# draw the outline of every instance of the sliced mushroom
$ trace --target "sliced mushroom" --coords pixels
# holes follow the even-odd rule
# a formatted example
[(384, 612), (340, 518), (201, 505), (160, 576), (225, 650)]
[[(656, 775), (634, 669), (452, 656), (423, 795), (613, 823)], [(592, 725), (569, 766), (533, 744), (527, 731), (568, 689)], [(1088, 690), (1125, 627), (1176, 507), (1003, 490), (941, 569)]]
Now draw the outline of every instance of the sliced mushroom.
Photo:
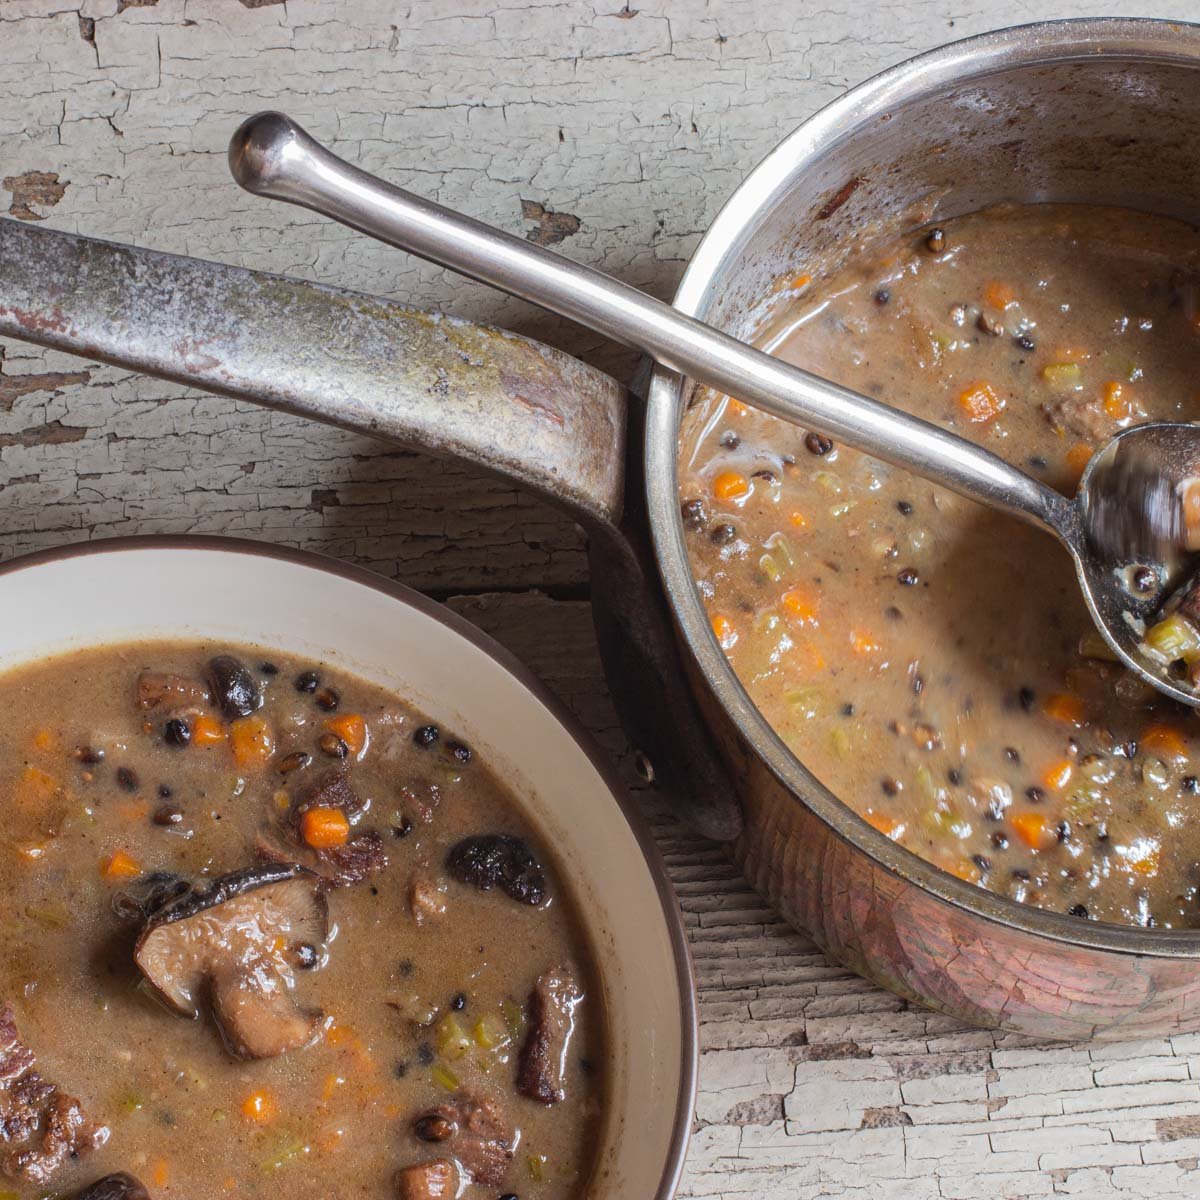
[(319, 1036), (324, 1017), (320, 1011), (300, 1008), (293, 999), (280, 975), (271, 963), (264, 961), (221, 970), (215, 974), (211, 985), (214, 1011), (222, 1036), (231, 1055), (240, 1059), (259, 1059), (275, 1057), (310, 1044)]
[(539, 976), (529, 1000), (530, 1029), (521, 1054), (518, 1076), (518, 1089), (523, 1094), (548, 1106), (564, 1099), (568, 1049), (575, 1025), (575, 1010), (585, 996), (574, 973), (567, 967), (559, 966)]
[(168, 711), (204, 706), (210, 702), (209, 693), (201, 682), (178, 674), (146, 671), (139, 674), (136, 685), (137, 703), (142, 710), (162, 709)]
[(105, 1177), (92, 1184), (77, 1195), (76, 1200), (150, 1200), (150, 1195), (138, 1179), (126, 1173), (116, 1173)]
[(295, 864), (252, 868), (221, 878), (203, 892), (193, 891), (156, 912), (134, 949), (136, 963), (170, 1011), (193, 1019), (199, 1016), (206, 989), (211, 989), (216, 1017), (231, 1053), (248, 1058), (273, 1056), (309, 1043), (320, 1032), (321, 1014), (302, 1011), (292, 999), (293, 963), (300, 961), (299, 946), (323, 949), (329, 930), (327, 905), (319, 877)]
[(164, 907), (191, 891), (190, 884), (181, 877), (170, 872), (157, 871), (141, 875), (135, 879), (124, 889), (113, 896), (112, 905), (115, 915), (128, 924), (141, 926)]
[(231, 720), (249, 715), (262, 706), (263, 698), (256, 679), (244, 663), (231, 655), (221, 655), (211, 659), (208, 664), (209, 679), (214, 699), (224, 716)]
[(407, 1167), (398, 1172), (396, 1179), (396, 1200), (452, 1200), (458, 1192), (458, 1172), (453, 1162), (445, 1159), (439, 1159)]

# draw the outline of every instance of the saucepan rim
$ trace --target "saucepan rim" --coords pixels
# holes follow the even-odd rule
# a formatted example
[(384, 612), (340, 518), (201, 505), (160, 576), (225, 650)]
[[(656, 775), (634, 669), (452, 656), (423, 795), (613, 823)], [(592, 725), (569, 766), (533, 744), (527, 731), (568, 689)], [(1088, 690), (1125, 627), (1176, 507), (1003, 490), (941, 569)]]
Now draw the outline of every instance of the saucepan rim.
[[(815, 813), (838, 837), (894, 874), (953, 906), (990, 921), (1051, 940), (1103, 951), (1164, 957), (1200, 958), (1200, 930), (1162, 930), (1085, 921), (1014, 901), (965, 882), (911, 852), (878, 831), (817, 780), (766, 721), (738, 679), (713, 634), (690, 569), (678, 498), (678, 442), (686, 380), (656, 363), (649, 384), (645, 454), (649, 522), (663, 584), (683, 642), (711, 692), (744, 740), (794, 798)], [(675, 308), (697, 316), (746, 230), (780, 198), (805, 162), (814, 162), (844, 138), (901, 104), (953, 85), (1019, 67), (1104, 58), (1149, 60), (1200, 68), (1200, 24), (1152, 18), (1079, 18), (1015, 26), (957, 41), (904, 61), (848, 91), (809, 118), (748, 175), (719, 213), (690, 260), (673, 301)]]
[(672, 948), (671, 968), (680, 994), (680, 1072), (676, 1104), (662, 1172), (652, 1200), (671, 1200), (679, 1186), (685, 1165), (697, 1095), (699, 1054), (697, 986), (682, 913), (663, 859), (646, 820), (610, 762), (567, 706), (518, 658), (469, 621), (421, 593), (367, 569), (322, 554), (242, 538), (208, 535), (139, 535), (80, 542), (23, 555), (0, 564), (0, 588), (5, 577), (42, 566), (87, 556), (130, 552), (208, 551), (239, 554), (279, 561), (330, 574), (374, 590), (438, 622), (493, 659), (542, 705), (591, 763), (633, 835), (659, 899), (662, 916)]

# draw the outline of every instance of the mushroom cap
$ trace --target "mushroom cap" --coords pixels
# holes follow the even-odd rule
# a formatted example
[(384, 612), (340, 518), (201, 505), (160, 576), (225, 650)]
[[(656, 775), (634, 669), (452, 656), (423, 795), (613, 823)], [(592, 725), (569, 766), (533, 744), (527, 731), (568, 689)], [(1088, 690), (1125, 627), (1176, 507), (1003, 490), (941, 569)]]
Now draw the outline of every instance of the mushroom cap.
[(198, 1018), (205, 987), (216, 975), (270, 965), (283, 983), (290, 985), (292, 970), (288, 952), (305, 943), (322, 949), (329, 936), (328, 906), (319, 876), (295, 864), (259, 866), (224, 876), (202, 891), (190, 891), (153, 913), (134, 950), (135, 962), (167, 1007), (179, 1015)]
[(123, 1172), (109, 1175), (88, 1186), (76, 1196), (76, 1200), (150, 1200), (148, 1192), (138, 1179)]

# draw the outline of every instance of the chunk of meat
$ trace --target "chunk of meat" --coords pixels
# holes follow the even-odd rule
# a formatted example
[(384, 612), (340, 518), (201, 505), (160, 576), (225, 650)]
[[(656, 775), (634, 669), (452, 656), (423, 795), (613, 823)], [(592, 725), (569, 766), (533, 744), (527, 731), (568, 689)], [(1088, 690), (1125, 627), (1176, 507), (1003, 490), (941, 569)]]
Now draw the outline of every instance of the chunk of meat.
[(35, 1055), (19, 1041), (13, 1010), (10, 1005), (0, 1006), (0, 1087), (5, 1087), (29, 1070), (35, 1064)]
[(64, 1163), (78, 1158), (105, 1143), (110, 1135), (107, 1127), (87, 1120), (79, 1101), (44, 1079), (35, 1069), (36, 1059), (32, 1052), (20, 1042), (11, 1005), (3, 1004), (0, 1008), (0, 1175), (38, 1186), (47, 1184)]
[(458, 1192), (457, 1168), (447, 1159), (438, 1159), (404, 1168), (396, 1175), (396, 1200), (452, 1200)]
[(368, 829), (354, 833), (344, 845), (323, 849), (317, 852), (318, 865), (316, 869), (333, 886), (349, 886), (363, 881), (386, 867), (388, 860), (382, 837), (377, 831)]
[(351, 785), (347, 773), (341, 769), (334, 768), (323, 773), (301, 791), (292, 804), (289, 816), (290, 825), (298, 832), (303, 815), (312, 808), (331, 808), (341, 810), (347, 817), (352, 818), (362, 813), (365, 806)]
[(174, 711), (205, 706), (210, 702), (211, 697), (204, 684), (197, 680), (171, 673), (145, 671), (138, 676), (136, 684), (137, 705), (144, 710), (157, 710)]
[(453, 1102), (441, 1105), (419, 1117), (413, 1125), (420, 1138), (437, 1141), (453, 1156), (470, 1181), (488, 1187), (498, 1187), (503, 1181), (514, 1155), (511, 1132), (496, 1102), (486, 1098), (478, 1098), (465, 1094), (456, 1097)]
[(518, 1089), (525, 1095), (546, 1105), (557, 1103), (564, 1099), (568, 1050), (575, 1026), (575, 1011), (585, 996), (575, 975), (568, 967), (560, 966), (548, 971), (538, 978), (528, 1002), (530, 1029), (521, 1053), (518, 1076)]
[(445, 914), (446, 910), (445, 888), (438, 885), (435, 881), (423, 876), (417, 876), (412, 880), (409, 890), (409, 902), (410, 910), (417, 925), (421, 926)]
[(328, 886), (343, 887), (359, 883), (387, 866), (388, 859), (383, 838), (376, 830), (365, 829), (354, 832), (345, 844), (316, 851), (302, 842), (299, 830), (302, 815), (312, 807), (337, 807), (350, 816), (357, 815), (365, 808), (342, 773), (334, 770), (304, 792), (293, 805), (283, 826), (273, 823), (258, 834), (255, 841), (255, 851), (264, 862), (279, 864), (300, 863), (321, 876)]

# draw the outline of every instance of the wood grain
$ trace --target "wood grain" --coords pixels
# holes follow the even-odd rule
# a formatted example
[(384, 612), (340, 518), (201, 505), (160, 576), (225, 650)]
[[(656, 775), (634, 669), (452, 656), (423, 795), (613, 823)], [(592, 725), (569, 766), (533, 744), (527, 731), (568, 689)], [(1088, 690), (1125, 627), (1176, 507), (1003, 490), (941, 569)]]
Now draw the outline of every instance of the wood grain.
[[(234, 188), (224, 164), (224, 143), (240, 118), (264, 106), (287, 110), (348, 158), (405, 185), (668, 297), (699, 236), (747, 169), (817, 107), (877, 69), (946, 40), (1018, 20), (1106, 12), (1110, 3), (976, 0), (828, 0), (818, 7), (763, 0), (585, 1), (391, 0), (77, 0), (0, 0), (0, 209), (18, 219), (372, 291), (530, 333), (625, 377), (631, 358), (590, 335), (302, 212), (253, 199)], [(1097, 1047), (1046, 1047), (974, 1030), (908, 1006), (839, 969), (770, 913), (718, 851), (675, 826), (650, 795), (641, 794), (684, 905), (701, 990), (703, 1078), (684, 1196), (985, 1200), (1055, 1196), (1200, 1196), (1200, 1037)], [(314, 548), (365, 564), (439, 596), (517, 652), (564, 697), (636, 786), (629, 753), (604, 690), (588, 615), (586, 566), (579, 532), (559, 514), (472, 469), (15, 343), (0, 344), (0, 557), (84, 538), (151, 532), (226, 532)], [(1122, 0), (1126, 14), (1195, 17), (1195, 2)]]

